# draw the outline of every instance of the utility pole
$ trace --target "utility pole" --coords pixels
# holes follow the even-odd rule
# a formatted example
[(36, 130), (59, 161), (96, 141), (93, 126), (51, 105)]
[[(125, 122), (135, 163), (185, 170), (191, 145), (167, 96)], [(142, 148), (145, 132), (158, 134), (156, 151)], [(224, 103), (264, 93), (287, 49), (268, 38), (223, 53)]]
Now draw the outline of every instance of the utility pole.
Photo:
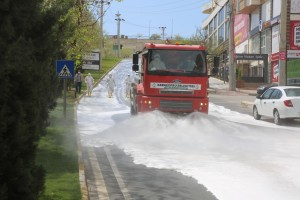
[(287, 56), (287, 42), (286, 44), (287, 36), (286, 32), (287, 30), (287, 5), (289, 2), (289, 0), (285, 1), (281, 1), (281, 15), (280, 24), (280, 32), (279, 51), (280, 56), (279, 63), (279, 73), (278, 82), (280, 86), (282, 86), (286, 85), (287, 81), (287, 68), (286, 64)]
[(101, 49), (102, 50), (104, 46), (103, 31), (103, 25), (104, 9), (104, 4), (105, 4), (109, 5), (110, 3), (110, 1), (108, 0), (109, 1), (100, 0), (102, 1), (98, 1), (96, 2), (100, 2), (100, 28), (99, 32), (100, 36), (99, 42), (100, 40), (99, 45), (100, 51), (101, 53)]
[(160, 27), (158, 28), (162, 29), (162, 33), (163, 39), (164, 41), (165, 31), (166, 27)]
[(103, 23), (104, 9), (103, 7), (104, 1), (100, 1), (100, 32), (99, 30), (100, 34), (99, 45), (100, 53), (102, 53), (103, 45)]
[(229, 90), (231, 91), (235, 91), (236, 89), (236, 64), (235, 53), (234, 34), (234, 27), (235, 9), (235, 0), (229, 0), (230, 13), (229, 26), (230, 24), (229, 48)]
[(118, 12), (116, 15), (117, 18), (114, 20), (118, 21), (117, 36), (118, 34), (117, 39), (118, 53), (118, 57), (122, 56), (120, 54), (120, 21), (125, 21), (125, 20), (120, 18), (121, 14)]

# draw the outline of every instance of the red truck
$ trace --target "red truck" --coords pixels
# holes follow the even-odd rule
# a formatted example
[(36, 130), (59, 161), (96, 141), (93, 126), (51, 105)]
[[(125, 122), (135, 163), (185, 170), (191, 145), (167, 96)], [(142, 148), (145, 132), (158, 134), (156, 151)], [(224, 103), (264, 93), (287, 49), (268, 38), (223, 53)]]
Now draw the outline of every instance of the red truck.
[(195, 45), (169, 44), (161, 44), (145, 43), (143, 50), (142, 50), (133, 54), (133, 61), (132, 70), (136, 72), (136, 77), (132, 84), (130, 94), (130, 111), (133, 116), (141, 112), (157, 110), (174, 113), (182, 113), (201, 112), (208, 113), (209, 100), (207, 91), (208, 83), (207, 52), (205, 46)]

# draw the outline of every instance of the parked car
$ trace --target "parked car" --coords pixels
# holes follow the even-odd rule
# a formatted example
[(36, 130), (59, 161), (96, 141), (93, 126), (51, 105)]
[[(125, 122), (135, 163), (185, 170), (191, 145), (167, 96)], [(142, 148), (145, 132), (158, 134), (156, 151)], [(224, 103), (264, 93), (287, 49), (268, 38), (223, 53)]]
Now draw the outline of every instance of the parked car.
[[(271, 87), (278, 86), (278, 83), (269, 83), (271, 84), (262, 85), (257, 88), (257, 97), (261, 95), (268, 89)], [(287, 81), (287, 86), (300, 86), (300, 78), (288, 78)]]
[(260, 120), (261, 116), (274, 117), (274, 123), (278, 125), (282, 123), (283, 119), (300, 119), (300, 87), (294, 86), (274, 86), (267, 89), (262, 95), (258, 96), (254, 102), (253, 109), (253, 115), (256, 120)]
[(261, 96), (265, 91), (271, 87), (278, 86), (278, 83), (273, 83), (264, 85), (258, 87), (256, 91), (257, 91), (257, 97)]

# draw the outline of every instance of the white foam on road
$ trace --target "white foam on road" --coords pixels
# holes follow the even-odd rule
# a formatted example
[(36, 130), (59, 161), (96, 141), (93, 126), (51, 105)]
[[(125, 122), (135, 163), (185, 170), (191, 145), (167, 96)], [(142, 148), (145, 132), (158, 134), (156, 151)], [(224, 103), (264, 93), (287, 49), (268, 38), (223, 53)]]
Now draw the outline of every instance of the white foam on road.
[[(195, 113), (183, 117), (164, 113), (158, 111), (142, 114), (135, 117), (130, 117), (128, 104), (127, 100), (120, 96), (109, 100), (106, 95), (106, 88), (100, 85), (96, 90), (95, 96), (83, 98), (78, 107), (78, 128), (80, 132), (83, 145), (96, 146), (116, 145), (132, 157), (135, 163), (150, 167), (174, 170), (194, 178), (206, 187), (220, 200), (252, 200), (256, 199), (271, 200), (300, 200), (300, 129), (295, 127), (280, 127), (268, 122), (254, 120), (251, 116), (239, 113), (211, 103), (209, 114)], [(119, 76), (128, 74), (125, 67), (122, 72), (119, 68)], [(125, 95), (122, 91), (118, 95)]]

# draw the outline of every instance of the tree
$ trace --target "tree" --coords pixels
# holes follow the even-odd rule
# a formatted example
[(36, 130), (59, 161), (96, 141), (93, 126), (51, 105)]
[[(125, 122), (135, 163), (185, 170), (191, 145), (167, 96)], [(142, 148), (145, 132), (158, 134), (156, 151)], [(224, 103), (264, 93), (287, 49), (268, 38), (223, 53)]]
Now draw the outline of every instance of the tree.
[(138, 39), (143, 37), (144, 35), (141, 33), (137, 33), (136, 36)]
[(152, 40), (157, 40), (161, 39), (161, 35), (159, 34), (152, 34), (149, 39)]
[(2, 78), (0, 80), (1, 89), (0, 102), (0, 193), (1, 199), (17, 199), (28, 200), (37, 199), (39, 195), (43, 190), (45, 173), (41, 166), (36, 165), (35, 160), (35, 155), (38, 141), (40, 137), (45, 131), (49, 111), (55, 107), (57, 98), (60, 94), (59, 85), (55, 70), (55, 60), (65, 58), (67, 54), (65, 47), (68, 38), (72, 36), (76, 27), (73, 22), (71, 17), (67, 11), (74, 8), (75, 4), (74, 0), (49, 1), (31, 0), (3, 0), (0, 4), (0, 57)]
[(190, 39), (193, 44), (207, 45), (205, 44), (207, 44), (206, 40), (206, 36), (207, 34), (206, 33), (203, 29), (197, 28), (196, 33), (193, 35), (192, 35)]
[(178, 34), (174, 36), (174, 40), (177, 41), (184, 41), (184, 38)]

